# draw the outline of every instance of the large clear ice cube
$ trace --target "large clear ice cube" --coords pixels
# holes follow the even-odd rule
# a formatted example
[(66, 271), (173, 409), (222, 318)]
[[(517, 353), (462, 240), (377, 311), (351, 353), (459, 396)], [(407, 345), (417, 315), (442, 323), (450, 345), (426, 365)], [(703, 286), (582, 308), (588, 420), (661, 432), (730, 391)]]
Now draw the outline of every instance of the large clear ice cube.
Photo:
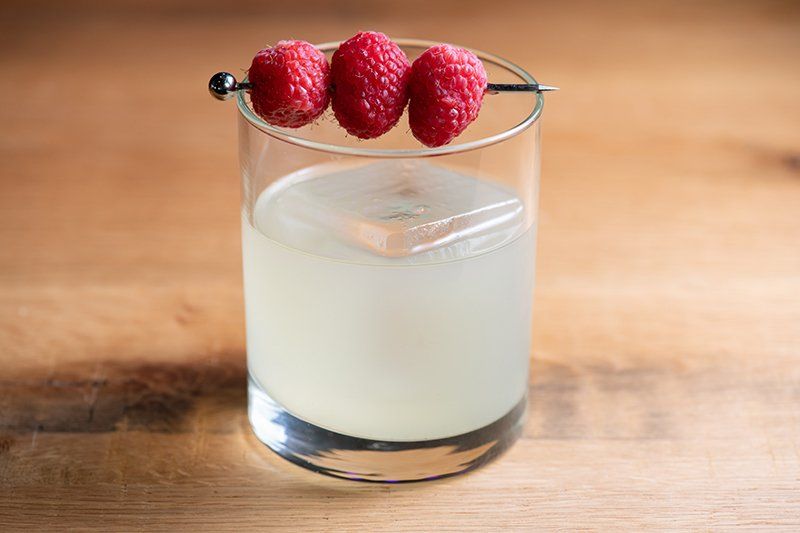
[(401, 257), (439, 250), (450, 256), (466, 255), (507, 240), (523, 226), (523, 204), (513, 193), (491, 182), (480, 180), (427, 162), (409, 161), (383, 161), (356, 167), (344, 168), (298, 181), (282, 189), (270, 200), (278, 204), (271, 214), (282, 218), (281, 225), (285, 228), (294, 227), (297, 231), (324, 230), (328, 237), (384, 257)]

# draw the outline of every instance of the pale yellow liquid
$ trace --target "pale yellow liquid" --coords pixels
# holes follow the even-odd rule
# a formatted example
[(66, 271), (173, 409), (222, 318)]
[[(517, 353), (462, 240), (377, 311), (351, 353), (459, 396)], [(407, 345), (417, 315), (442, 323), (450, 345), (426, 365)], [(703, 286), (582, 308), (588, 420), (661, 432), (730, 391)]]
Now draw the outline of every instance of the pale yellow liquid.
[[(371, 253), (340, 242), (323, 227), (287, 235), (285, 228), (271, 227), (271, 212), (280, 200), (275, 185), (263, 193), (254, 206), (253, 222), (243, 219), (243, 243), (248, 362), (249, 374), (271, 397), (300, 419), (346, 435), (382, 440), (413, 441), (455, 436), (486, 426), (510, 411), (523, 397), (527, 388), (534, 248), (533, 228), (492, 250), (442, 262), (442, 254), (419, 254), (406, 257), (371, 257)], [(324, 245), (324, 255), (313, 253)]]

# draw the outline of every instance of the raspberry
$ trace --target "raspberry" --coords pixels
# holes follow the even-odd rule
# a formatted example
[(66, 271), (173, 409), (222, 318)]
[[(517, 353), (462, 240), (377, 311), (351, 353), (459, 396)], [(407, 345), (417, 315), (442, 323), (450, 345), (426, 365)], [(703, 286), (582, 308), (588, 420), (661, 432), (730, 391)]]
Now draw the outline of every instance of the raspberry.
[(470, 51), (445, 44), (430, 47), (413, 62), (410, 84), (409, 122), (413, 135), (426, 146), (435, 147), (447, 144), (464, 131), (468, 125), (477, 118), (487, 83), (487, 75), (481, 60)]
[(263, 49), (256, 54), (248, 73), (248, 79), (252, 86), (249, 90), (254, 111), (267, 122), (273, 125), (294, 128), (301, 127), (312, 122), (323, 113), (329, 102), (328, 88), (330, 76), (330, 69), (324, 53), (305, 41), (289, 40), (279, 42), (273, 47)]
[(331, 64), (332, 98), (332, 108), (339, 123), (348, 133), (363, 139), (375, 138), (385, 133), (398, 123), (408, 101), (408, 81), (410, 74), (410, 63), (402, 50), (384, 34), (376, 32), (361, 32), (341, 44), (333, 56)]

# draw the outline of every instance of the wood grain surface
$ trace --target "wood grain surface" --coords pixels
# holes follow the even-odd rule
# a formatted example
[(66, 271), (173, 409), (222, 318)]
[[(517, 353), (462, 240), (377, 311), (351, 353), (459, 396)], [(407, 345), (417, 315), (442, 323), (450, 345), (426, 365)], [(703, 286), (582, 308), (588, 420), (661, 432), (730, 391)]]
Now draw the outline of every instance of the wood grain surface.
[[(794, 2), (647, 3), (431, 1), (374, 2), (130, 2), (4, 2), (0, 10), (0, 60), (4, 90), (0, 119), (0, 530), (247, 530), (304, 531), (761, 530), (800, 531), (800, 5)], [(428, 484), (377, 486), (328, 479), (287, 464), (264, 450), (250, 433), (245, 416), (245, 368), (234, 107), (212, 101), (204, 87), (211, 72), (246, 68), (256, 48), (290, 36), (317, 42), (340, 39), (367, 27), (395, 35), (449, 41), (494, 51), (564, 90), (548, 96), (543, 121), (543, 173), (529, 420), (523, 439), (500, 460), (467, 476)]]

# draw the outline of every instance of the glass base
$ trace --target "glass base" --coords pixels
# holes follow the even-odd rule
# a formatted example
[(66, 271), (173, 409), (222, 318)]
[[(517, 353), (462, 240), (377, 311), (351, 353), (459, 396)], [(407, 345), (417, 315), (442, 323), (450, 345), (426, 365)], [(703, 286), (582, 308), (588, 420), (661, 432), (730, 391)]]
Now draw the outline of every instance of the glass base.
[(248, 415), (255, 435), (272, 450), (284, 458), (309, 470), (336, 477), (362, 481), (394, 483), (438, 479), (469, 471), (489, 462), (510, 447), (520, 435), (524, 424), (527, 402), (524, 397), (512, 410), (496, 421), (480, 429), (452, 437), (412, 442), (381, 441), (350, 436), (334, 432), (304, 421), (292, 415), (260, 388), (253, 379), (249, 377), (248, 390)]

